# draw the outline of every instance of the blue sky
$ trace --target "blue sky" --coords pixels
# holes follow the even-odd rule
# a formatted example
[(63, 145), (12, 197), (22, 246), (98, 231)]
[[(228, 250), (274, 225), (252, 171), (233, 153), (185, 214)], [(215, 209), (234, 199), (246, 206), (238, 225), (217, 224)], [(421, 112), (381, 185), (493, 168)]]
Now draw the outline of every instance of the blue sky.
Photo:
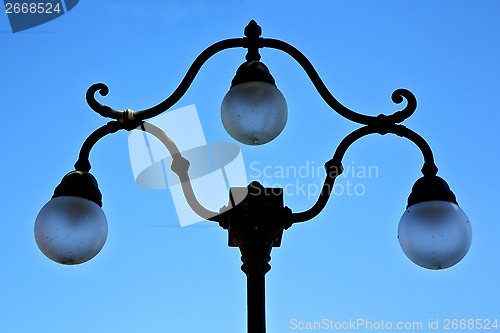
[[(109, 225), (108, 239), (103, 249), (93, 260), (78, 266), (63, 266), (46, 259), (36, 245), (32, 227), (40, 209), (49, 199), (63, 176), (72, 169), (80, 147), (87, 135), (107, 121), (87, 107), (84, 94), (92, 83), (105, 82), (111, 92), (98, 100), (117, 109), (143, 110), (160, 102), (174, 90), (197, 55), (209, 45), (224, 38), (241, 37), (246, 24), (253, 18), (261, 25), (264, 37), (281, 39), (297, 47), (309, 58), (335, 97), (346, 106), (366, 114), (391, 113), (401, 108), (390, 101), (392, 90), (407, 88), (417, 96), (418, 110), (404, 124), (422, 135), (433, 149), (440, 176), (447, 181), (473, 225), (472, 247), (462, 262), (444, 271), (429, 271), (416, 266), (405, 257), (395, 236), (412, 185), (419, 176), (423, 160), (416, 146), (396, 136), (370, 136), (354, 144), (345, 156), (344, 165), (363, 167), (375, 166), (378, 172), (370, 177), (342, 177), (339, 184), (362, 184), (363, 195), (340, 195), (331, 199), (323, 213), (313, 221), (292, 227), (284, 233), (282, 247), (272, 250), (271, 270), (267, 275), (267, 324), (269, 332), (291, 332), (290, 320), (307, 321), (364, 319), (374, 322), (439, 322), (441, 333), (446, 319), (498, 319), (500, 292), (498, 285), (500, 251), (498, 213), (498, 136), (500, 77), (499, 27), (500, 5), (498, 1), (274, 1), (84, 1), (58, 19), (23, 32), (12, 34), (6, 13), (0, 14), (1, 108), (4, 116), (2, 154), (3, 193), (1, 201), (3, 240), (0, 244), (0, 332), (246, 332), (246, 282), (237, 248), (227, 248), (227, 232), (206, 222), (180, 229), (169, 191), (146, 190), (134, 185), (125, 131), (103, 139), (91, 153), (92, 173), (98, 180)], [(262, 147), (241, 147), (249, 179), (256, 176), (250, 165), (262, 167), (320, 165), (330, 159), (342, 138), (358, 127), (329, 109), (295, 61), (279, 51), (265, 49), (261, 53), (289, 107), (288, 125), (277, 139)], [(191, 89), (173, 108), (196, 104), (207, 141), (233, 141), (220, 122), (220, 104), (238, 67), (244, 60), (245, 50), (228, 50), (213, 57), (201, 70)], [(296, 212), (308, 208), (314, 201), (303, 195), (288, 195), (284, 202)], [(283, 186), (294, 179), (259, 178)], [(311, 177), (311, 184), (321, 180)]]

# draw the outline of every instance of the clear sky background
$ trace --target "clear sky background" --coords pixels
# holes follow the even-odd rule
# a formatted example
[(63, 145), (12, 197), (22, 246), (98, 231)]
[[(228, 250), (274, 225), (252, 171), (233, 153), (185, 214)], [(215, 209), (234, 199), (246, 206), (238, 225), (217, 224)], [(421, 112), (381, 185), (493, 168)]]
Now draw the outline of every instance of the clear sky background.
[[(289, 321), (344, 321), (363, 319), (375, 322), (439, 322), (441, 333), (446, 319), (500, 319), (498, 177), (498, 136), (500, 80), (500, 1), (324, 1), (165, 1), (85, 0), (64, 16), (24, 32), (12, 34), (6, 13), (0, 13), (0, 104), (3, 117), (1, 226), (0, 259), (0, 332), (246, 332), (246, 277), (240, 269), (240, 250), (227, 247), (227, 232), (207, 222), (180, 229), (169, 190), (145, 190), (135, 185), (128, 155), (127, 132), (118, 132), (99, 143), (91, 153), (92, 172), (99, 182), (110, 230), (103, 250), (92, 260), (79, 266), (64, 266), (50, 261), (38, 250), (33, 233), (34, 219), (64, 175), (72, 170), (80, 147), (87, 135), (107, 121), (87, 107), (84, 94), (91, 84), (104, 81), (110, 88), (109, 96), (98, 99), (117, 109), (144, 109), (163, 101), (177, 86), (195, 57), (210, 44), (225, 38), (242, 37), (244, 27), (253, 18), (262, 26), (264, 37), (281, 39), (297, 47), (310, 59), (332, 93), (347, 107), (369, 115), (388, 114), (402, 108), (389, 99), (393, 90), (406, 87), (417, 96), (418, 110), (404, 124), (422, 135), (433, 148), (440, 175), (450, 184), (462, 209), (468, 214), (473, 228), (472, 248), (462, 262), (447, 270), (431, 271), (418, 267), (404, 256), (397, 239), (397, 228), (413, 183), (419, 178), (423, 160), (418, 149), (408, 141), (392, 135), (367, 137), (354, 144), (345, 156), (344, 166), (376, 167), (379, 173), (363, 178), (348, 173), (338, 184), (360, 184), (364, 195), (340, 195), (332, 198), (322, 214), (313, 221), (292, 227), (283, 234), (282, 247), (274, 249), (267, 279), (267, 332), (292, 332)], [(359, 127), (329, 109), (296, 62), (280, 51), (264, 49), (261, 53), (290, 107), (287, 127), (277, 139), (262, 147), (241, 147), (249, 180), (257, 176), (252, 163), (260, 163), (260, 167), (320, 165), (330, 159), (342, 137)], [(207, 141), (233, 141), (220, 122), (220, 104), (238, 67), (244, 60), (244, 49), (224, 51), (208, 61), (187, 94), (173, 108), (196, 104)], [(305, 210), (316, 200), (299, 193), (286, 196), (285, 203), (295, 211)], [(259, 180), (284, 186), (296, 179), (260, 176)], [(320, 184), (321, 178), (310, 176), (300, 182)]]

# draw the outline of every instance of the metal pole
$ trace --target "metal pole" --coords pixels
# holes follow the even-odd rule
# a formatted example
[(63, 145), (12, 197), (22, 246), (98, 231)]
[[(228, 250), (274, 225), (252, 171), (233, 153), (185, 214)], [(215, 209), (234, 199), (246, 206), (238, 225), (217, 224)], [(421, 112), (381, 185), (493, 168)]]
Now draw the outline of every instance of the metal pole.
[(266, 333), (265, 312), (265, 273), (257, 269), (252, 272), (247, 273), (247, 306), (248, 314), (247, 318), (248, 322), (248, 333)]
[(280, 247), (282, 235), (287, 216), (287, 211), (283, 206), (283, 190), (279, 188), (264, 188), (259, 182), (253, 182), (246, 188), (231, 187), (231, 195), (235, 198), (245, 197), (242, 201), (231, 209), (221, 220), (221, 225), (229, 230), (229, 247), (239, 247), (241, 252), (242, 270), (247, 276), (247, 309), (248, 333), (266, 333), (265, 300), (265, 274), (272, 268), (269, 264), (272, 247)]

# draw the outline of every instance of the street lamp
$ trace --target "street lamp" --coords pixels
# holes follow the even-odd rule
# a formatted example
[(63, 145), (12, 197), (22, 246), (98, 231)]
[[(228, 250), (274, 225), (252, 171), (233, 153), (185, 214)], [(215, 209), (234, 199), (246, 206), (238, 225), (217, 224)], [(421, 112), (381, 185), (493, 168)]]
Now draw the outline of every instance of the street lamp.
[(268, 69), (264, 64), (258, 61), (252, 60), (244, 63), (240, 66), (235, 77), (232, 82), (232, 87), (226, 95), (223, 100), (221, 108), (221, 115), (223, 124), (226, 130), (233, 138), (242, 143), (250, 145), (257, 145), (264, 144), (272, 140), (279, 135), (285, 126), (287, 118), (287, 105), (283, 96), (276, 86), (275, 82)]
[(89, 172), (73, 171), (66, 175), (56, 189), (53, 198), (42, 209), (36, 218), (35, 227), (35, 238), (40, 249), (46, 256), (55, 261), (64, 264), (79, 264), (87, 261), (94, 257), (102, 249), (107, 237), (107, 220), (101, 208), (101, 195), (94, 177)]
[[(218, 222), (221, 227), (228, 230), (229, 246), (238, 247), (242, 254), (242, 269), (247, 276), (248, 333), (265, 333), (265, 275), (270, 269), (269, 261), (272, 247), (280, 247), (283, 232), (294, 224), (311, 220), (320, 213), (327, 203), (336, 178), (343, 172), (342, 159), (347, 149), (358, 139), (371, 134), (394, 134), (409, 140), (419, 148), (423, 155), (422, 177), (417, 180), (408, 199), (408, 205), (401, 219), (398, 230), (399, 242), (405, 254), (416, 264), (429, 269), (442, 269), (455, 265), (466, 255), (471, 243), (472, 233), (468, 218), (458, 205), (455, 196), (445, 181), (436, 175), (438, 170), (430, 147), (420, 135), (400, 124), (416, 111), (416, 99), (409, 90), (399, 89), (393, 92), (392, 101), (398, 104), (407, 101), (406, 108), (389, 115), (367, 116), (350, 110), (337, 101), (329, 91), (308, 59), (294, 47), (282, 41), (260, 37), (262, 29), (252, 20), (245, 29), (245, 37), (224, 40), (211, 45), (196, 58), (178, 87), (167, 99), (152, 108), (135, 112), (131, 110), (120, 111), (100, 104), (95, 98), (96, 91), (103, 96), (108, 95), (108, 87), (101, 83), (91, 85), (86, 94), (88, 105), (102, 116), (114, 119), (92, 133), (83, 144), (74, 171), (65, 176), (55, 191), (53, 198), (42, 209), (35, 222), (35, 238), (42, 252), (51, 259), (62, 264), (77, 264), (89, 260), (97, 254), (105, 243), (107, 232), (106, 218), (101, 209), (101, 195), (95, 179), (90, 173), (89, 152), (102, 137), (120, 130), (142, 130), (157, 138), (166, 148), (172, 157), (172, 171), (178, 175), (187, 202), (193, 211), (206, 220)], [(268, 68), (260, 60), (259, 48), (279, 49), (294, 58), (305, 71), (320, 95), (331, 108), (345, 118), (363, 126), (346, 136), (337, 147), (332, 159), (325, 163), (326, 176), (322, 190), (315, 204), (307, 211), (295, 213), (283, 204), (283, 188), (266, 188), (254, 181), (246, 187), (231, 187), (227, 206), (215, 212), (204, 208), (196, 198), (188, 175), (189, 161), (184, 158), (176, 145), (166, 133), (146, 120), (167, 111), (185, 94), (201, 67), (211, 57), (222, 50), (239, 47), (247, 48), (246, 62), (239, 67), (221, 107), (222, 123), (229, 134), (239, 142), (250, 145), (264, 144), (274, 139), (283, 129), (287, 120), (287, 104)]]

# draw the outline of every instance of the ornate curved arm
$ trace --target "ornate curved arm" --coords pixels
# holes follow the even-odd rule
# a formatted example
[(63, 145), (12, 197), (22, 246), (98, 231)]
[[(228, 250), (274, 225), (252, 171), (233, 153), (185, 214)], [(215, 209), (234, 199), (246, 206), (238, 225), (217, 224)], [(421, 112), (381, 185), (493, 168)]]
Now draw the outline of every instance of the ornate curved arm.
[[(155, 106), (145, 110), (133, 112), (131, 118), (137, 121), (145, 120), (160, 114), (167, 110), (177, 102), (186, 92), (204, 63), (215, 54), (226, 49), (240, 47), (247, 47), (247, 38), (236, 38), (220, 41), (210, 46), (201, 53), (195, 60), (190, 67), (184, 78), (176, 89), (167, 99)], [(91, 108), (102, 116), (117, 119), (122, 119), (123, 115), (123, 111), (119, 111), (103, 105), (96, 101), (95, 94), (98, 90), (101, 96), (106, 96), (109, 91), (108, 87), (102, 83), (98, 83), (91, 86), (86, 93), (87, 102)]]
[(111, 121), (94, 131), (85, 141), (81, 148), (78, 159), (74, 166), (75, 166), (75, 170), (79, 171), (90, 172), (91, 166), (89, 160), (89, 155), (91, 150), (96, 143), (106, 135), (114, 133), (123, 128), (121, 123), (117, 121)]
[[(195, 195), (188, 175), (189, 161), (182, 156), (178, 148), (170, 137), (162, 130), (153, 124), (145, 122), (140, 122), (137, 128), (154, 136), (166, 147), (173, 159), (171, 167), (172, 171), (178, 175), (180, 180), (183, 191), (187, 201), (192, 210), (198, 215), (204, 219), (219, 222), (220, 218), (217, 218), (220, 214), (207, 209), (200, 204)], [(85, 141), (81, 148), (78, 161), (75, 164), (75, 170), (89, 172), (91, 168), (89, 160), (89, 155), (91, 150), (96, 143), (105, 136), (116, 132), (121, 129), (129, 129), (122, 123), (118, 121), (111, 121), (93, 132)]]
[(393, 125), (386, 127), (366, 126), (358, 129), (346, 136), (338, 146), (332, 159), (325, 164), (327, 174), (323, 188), (316, 203), (307, 211), (292, 214), (291, 219), (292, 223), (308, 221), (318, 215), (324, 208), (330, 196), (336, 177), (341, 174), (343, 170), (341, 163), (346, 151), (354, 142), (363, 137), (370, 134), (377, 133), (383, 135), (390, 133), (406, 138), (416, 144), (423, 154), (424, 164), (421, 171), (426, 176), (435, 176), (438, 170), (435, 165), (432, 150), (425, 140), (415, 132), (402, 125)]
[[(361, 114), (353, 111), (344, 106), (331, 94), (310, 62), (300, 51), (291, 45), (280, 40), (261, 38), (259, 41), (259, 47), (265, 47), (278, 49), (286, 53), (296, 60), (305, 71), (308, 76), (320, 95), (330, 107), (342, 116), (354, 122), (367, 125), (378, 123), (381, 118)], [(398, 104), (402, 102), (404, 97), (407, 101), (407, 105), (403, 110), (395, 112), (394, 114), (383, 117), (389, 123), (400, 123), (412, 115), (416, 109), (416, 98), (411, 92), (405, 89), (398, 89), (393, 92), (392, 97), (393, 102)]]
[(204, 63), (215, 54), (226, 49), (239, 47), (248, 48), (247, 60), (256, 60), (261, 59), (257, 49), (265, 47), (281, 50), (294, 58), (305, 71), (320, 95), (331, 108), (342, 116), (354, 122), (366, 125), (383, 123), (388, 124), (400, 123), (411, 116), (416, 109), (416, 100), (413, 94), (405, 89), (398, 89), (393, 92), (392, 97), (393, 102), (398, 104), (407, 99), (407, 104), (405, 108), (390, 115), (370, 116), (358, 113), (344, 106), (331, 94), (309, 60), (297, 49), (288, 43), (274, 39), (260, 38), (261, 28), (252, 20), (245, 30), (246, 38), (237, 38), (220, 41), (208, 47), (196, 58), (178, 87), (167, 99), (155, 106), (141, 111), (131, 112), (125, 116), (124, 111), (115, 110), (110, 107), (100, 104), (95, 98), (95, 93), (99, 92), (102, 96), (106, 96), (110, 90), (104, 83), (98, 83), (91, 86), (86, 93), (87, 102), (92, 109), (103, 116), (123, 121), (142, 121), (158, 115), (172, 107), (186, 92)]
[(171, 167), (172, 171), (178, 175), (184, 195), (191, 209), (202, 218), (206, 220), (215, 221), (219, 222), (219, 213), (211, 211), (202, 206), (200, 202), (197, 199), (195, 195), (189, 178), (188, 171), (190, 165), (189, 161), (182, 156), (178, 148), (170, 137), (162, 130), (156, 126), (150, 123), (145, 122), (141, 124), (140, 129), (156, 137), (161, 142), (162, 142), (169, 152), (172, 157), (172, 163)]
[(354, 131), (344, 138), (337, 148), (332, 160), (341, 161), (346, 151), (354, 142), (363, 137), (370, 134), (377, 133), (383, 135), (390, 133), (406, 138), (413, 142), (421, 151), (424, 158), (424, 164), (421, 171), (425, 175), (436, 175), (438, 168), (435, 166), (433, 154), (431, 148), (423, 138), (415, 132), (402, 125), (394, 125), (382, 128), (370, 126), (366, 126)]
[(327, 203), (334, 185), (335, 179), (343, 172), (343, 168), (340, 160), (336, 160), (332, 159), (325, 164), (325, 167), (327, 175), (320, 194), (317, 201), (311, 208), (306, 211), (298, 213), (291, 213), (290, 220), (289, 227), (294, 223), (300, 222), (304, 222), (310, 220), (318, 215), (323, 210)]
[(280, 50), (293, 57), (304, 70), (320, 95), (331, 108), (345, 118), (357, 123), (368, 125), (349, 134), (339, 145), (332, 160), (326, 164), (327, 176), (321, 193), (316, 203), (308, 211), (293, 214), (292, 218), (296, 222), (309, 220), (321, 212), (328, 200), (336, 177), (342, 173), (342, 166), (341, 161), (348, 147), (356, 140), (366, 135), (374, 133), (384, 134), (391, 133), (407, 138), (416, 144), (423, 153), (425, 162), (422, 171), (424, 175), (435, 175), (437, 171), (431, 149), (421, 136), (401, 125), (396, 125), (412, 115), (416, 109), (417, 104), (414, 95), (406, 89), (399, 89), (393, 92), (392, 99), (397, 104), (402, 103), (406, 98), (407, 104), (405, 108), (390, 115), (371, 116), (358, 113), (342, 105), (330, 92), (308, 59), (297, 49), (288, 43), (274, 39), (261, 38), (261, 28), (252, 20), (245, 29), (245, 38), (228, 39), (215, 43), (204, 50), (194, 61), (179, 85), (169, 97), (157, 105), (148, 109), (134, 112), (130, 110), (123, 111), (115, 110), (96, 101), (95, 94), (98, 90), (103, 97), (110, 91), (104, 83), (93, 84), (88, 90), (86, 96), (89, 106), (102, 116), (117, 119), (119, 122), (111, 122), (94, 132), (85, 142), (75, 167), (82, 170), (90, 170), (88, 155), (91, 148), (101, 137), (121, 128), (131, 130), (141, 123), (141, 129), (157, 137), (166, 147), (173, 158), (172, 169), (180, 178), (184, 193), (189, 204), (194, 211), (203, 218), (213, 220), (219, 214), (207, 210), (199, 203), (195, 196), (187, 172), (190, 163), (183, 158), (174, 143), (162, 130), (151, 124), (141, 122), (145, 120), (158, 115), (172, 107), (186, 92), (204, 63), (215, 54), (226, 49), (238, 47), (248, 48), (247, 60), (259, 60), (260, 56), (258, 50), (265, 47)]

